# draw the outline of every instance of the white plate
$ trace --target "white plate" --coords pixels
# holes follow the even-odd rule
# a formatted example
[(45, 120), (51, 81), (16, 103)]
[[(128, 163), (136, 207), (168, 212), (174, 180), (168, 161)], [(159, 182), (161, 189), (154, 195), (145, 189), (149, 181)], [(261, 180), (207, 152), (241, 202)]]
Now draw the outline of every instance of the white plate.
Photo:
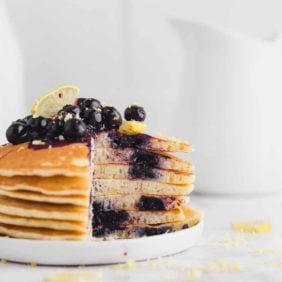
[(177, 232), (154, 236), (135, 239), (116, 240), (108, 241), (55, 241), (31, 240), (7, 238), (0, 238), (0, 253), (1, 257), (10, 261), (26, 263), (34, 262), (38, 264), (55, 265), (80, 265), (103, 264), (121, 263), (127, 261), (129, 258), (137, 261), (144, 260), (175, 254), (185, 250), (194, 245), (199, 239), (201, 235), (203, 227), (203, 221), (196, 226)]

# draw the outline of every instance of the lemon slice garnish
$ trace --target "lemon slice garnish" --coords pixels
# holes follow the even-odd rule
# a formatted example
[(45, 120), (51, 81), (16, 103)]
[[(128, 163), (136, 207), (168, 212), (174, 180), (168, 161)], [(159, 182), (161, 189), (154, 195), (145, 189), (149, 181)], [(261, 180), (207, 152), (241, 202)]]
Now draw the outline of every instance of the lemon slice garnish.
[(79, 88), (77, 86), (71, 85), (63, 85), (40, 96), (34, 103), (32, 107), (31, 112), (34, 116), (35, 115), (41, 116), (47, 118), (51, 118), (55, 116), (65, 105), (70, 104), (74, 104), (77, 98), (79, 92)]

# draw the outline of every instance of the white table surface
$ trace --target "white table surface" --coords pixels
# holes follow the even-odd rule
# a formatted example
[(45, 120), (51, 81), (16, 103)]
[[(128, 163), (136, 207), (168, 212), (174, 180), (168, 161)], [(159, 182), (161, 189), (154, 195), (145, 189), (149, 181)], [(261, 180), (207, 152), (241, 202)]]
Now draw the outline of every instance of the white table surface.
[[(102, 281), (177, 281), (224, 281), (282, 281), (282, 229), (281, 225), (282, 207), (282, 194), (277, 194), (257, 197), (251, 196), (233, 197), (193, 195), (191, 199), (192, 205), (205, 211), (205, 227), (203, 236), (197, 245), (180, 254), (169, 257), (148, 262), (132, 263), (130, 268), (124, 265), (115, 266), (81, 267), (87, 270), (102, 271)], [(78, 269), (73, 268), (29, 266), (11, 263), (1, 263), (0, 268), (0, 282), (12, 282), (16, 281), (27, 282), (42, 282), (44, 277), (60, 271)], [(251, 219), (266, 220), (272, 222), (273, 230), (268, 234), (244, 234), (232, 231), (230, 227), (230, 222), (241, 220), (253, 220)]]

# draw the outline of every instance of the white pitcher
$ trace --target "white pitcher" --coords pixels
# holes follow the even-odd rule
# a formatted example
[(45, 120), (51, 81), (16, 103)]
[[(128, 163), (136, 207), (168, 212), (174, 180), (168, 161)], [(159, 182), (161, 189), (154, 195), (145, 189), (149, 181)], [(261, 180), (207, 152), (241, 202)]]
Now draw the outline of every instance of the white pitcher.
[(190, 140), (196, 150), (192, 155), (196, 170), (198, 191), (208, 193), (259, 193), (280, 190), (282, 185), (282, 41), (279, 37), (269, 40), (262, 40), (219, 27), (191, 21), (173, 20), (171, 24), (179, 35), (183, 49), (183, 77), (181, 91), (178, 102), (178, 107), (175, 113), (175, 120), (180, 121), (175, 128), (176, 133)]

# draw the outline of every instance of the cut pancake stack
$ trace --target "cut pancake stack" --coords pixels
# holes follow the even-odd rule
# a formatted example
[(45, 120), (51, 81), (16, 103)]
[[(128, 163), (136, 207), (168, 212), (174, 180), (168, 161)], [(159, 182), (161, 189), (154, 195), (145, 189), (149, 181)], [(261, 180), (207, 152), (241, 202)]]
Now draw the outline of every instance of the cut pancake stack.
[(89, 175), (89, 150), (86, 144), (81, 143), (77, 143), (64, 146), (40, 149), (29, 149), (27, 143), (18, 145), (8, 145), (0, 147), (0, 234), (12, 237), (34, 239), (63, 240), (79, 240), (85, 238), (88, 233)]
[(194, 178), (192, 164), (174, 156), (169, 152), (188, 152), (192, 150), (188, 143), (178, 140), (152, 137), (144, 134), (127, 136), (120, 134), (110, 135), (100, 134), (95, 141), (93, 172), (93, 183), (91, 201), (93, 208), (93, 236), (101, 237), (130, 238), (160, 234), (184, 229), (197, 224), (200, 218), (200, 214), (187, 205), (187, 195), (192, 191)]
[(194, 178), (192, 164), (174, 156), (169, 152), (188, 152), (192, 149), (187, 143), (180, 141), (153, 137), (143, 134), (130, 135), (120, 134), (115, 131), (96, 135), (91, 142), (63, 143), (36, 146), (29, 143), (25, 143), (18, 145), (7, 145), (0, 147), (0, 234), (12, 237), (34, 239), (63, 240), (80, 240), (93, 238), (129, 238), (154, 235), (185, 229), (198, 223), (200, 219), (200, 214), (186, 204), (186, 195), (192, 191)]

